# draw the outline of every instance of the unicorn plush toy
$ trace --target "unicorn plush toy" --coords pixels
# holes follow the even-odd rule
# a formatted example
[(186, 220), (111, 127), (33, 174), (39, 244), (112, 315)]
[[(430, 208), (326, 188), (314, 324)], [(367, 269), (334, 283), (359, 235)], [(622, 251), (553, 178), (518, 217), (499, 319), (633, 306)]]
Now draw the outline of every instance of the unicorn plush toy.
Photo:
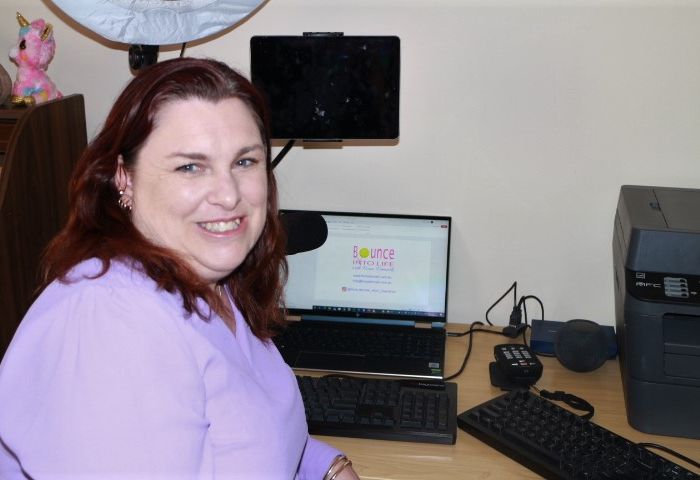
[(17, 44), (10, 49), (9, 57), (17, 64), (18, 68), (16, 79), (13, 85), (11, 100), (12, 104), (29, 105), (63, 97), (61, 93), (48, 76), (45, 71), (53, 57), (56, 47), (51, 24), (46, 23), (43, 19), (37, 19), (30, 23), (18, 12), (16, 17), (20, 26)]

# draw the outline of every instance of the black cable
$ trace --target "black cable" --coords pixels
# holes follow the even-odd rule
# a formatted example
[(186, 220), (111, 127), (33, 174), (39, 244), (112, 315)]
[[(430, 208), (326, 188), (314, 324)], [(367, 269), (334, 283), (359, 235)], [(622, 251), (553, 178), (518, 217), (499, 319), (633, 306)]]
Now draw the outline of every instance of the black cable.
[[(544, 311), (543, 302), (537, 297), (533, 295), (528, 295), (521, 297), (517, 305), (522, 307), (523, 311), (524, 321), (526, 328), (522, 332), (523, 344), (529, 347), (526, 336), (527, 329), (532, 327), (528, 324), (528, 319), (526, 303), (527, 300), (532, 299), (536, 300), (539, 304), (541, 311), (541, 319), (544, 320)], [(543, 356), (553, 356), (555, 355), (542, 354)], [(537, 353), (537, 355), (542, 355)]]
[(180, 58), (182, 58), (184, 55), (185, 50), (187, 43), (185, 42), (183, 42), (181, 48), (180, 54)]
[(527, 324), (526, 304), (526, 300), (532, 299), (536, 300), (539, 304), (541, 311), (541, 319), (545, 320), (543, 303), (537, 296), (533, 295), (527, 295), (520, 298), (519, 304), (522, 305), (525, 313), (525, 323)]
[(652, 443), (641, 442), (636, 444), (647, 449), (651, 448), (660, 450), (672, 455), (680, 459), (697, 468), (700, 468), (700, 463), (694, 460), (667, 447), (658, 444)]
[(472, 324), (469, 330), (462, 332), (447, 332), (447, 337), (462, 337), (472, 333), (472, 329), (475, 333), (477, 331), (495, 334), (502, 335), (504, 334), (499, 330), (475, 329), (472, 328), (476, 325), (484, 325), (483, 322), (477, 321)]
[(485, 319), (488, 325), (493, 326), (492, 322), (488, 319), (489, 312), (497, 305), (513, 290), (514, 302), (515, 307), (517, 303), (517, 280), (511, 286), (505, 293), (488, 308), (485, 315)]
[(297, 140), (291, 138), (284, 146), (271, 162), (271, 169), (274, 169), (281, 161), (286, 155), (293, 146)]
[(472, 348), (472, 338), (474, 332), (483, 332), (492, 334), (503, 335), (502, 331), (496, 331), (484, 329), (475, 329), (474, 327), (477, 325), (485, 325), (481, 322), (478, 321), (473, 323), (467, 331), (459, 333), (448, 332), (447, 336), (455, 337), (459, 337), (469, 335), (469, 339), (468, 344), (467, 351), (464, 358), (462, 363), (458, 371), (451, 375), (444, 378), (443, 381), (448, 381), (455, 378), (461, 374), (466, 366), (468, 360), (470, 356)]
[(527, 341), (526, 334), (527, 330), (532, 328), (528, 325), (526, 323), (526, 327), (522, 332), (522, 336), (523, 344), (529, 348), (531, 348), (530, 347)]
[(575, 409), (587, 412), (586, 414), (579, 416), (587, 421), (593, 417), (595, 410), (591, 404), (584, 399), (575, 395), (562, 391), (556, 391), (552, 392), (543, 389), (541, 390), (533, 386), (534, 389), (538, 392), (540, 396), (549, 400), (560, 401), (565, 403)]
[(466, 335), (471, 335), (473, 331), (475, 331), (474, 327), (478, 325), (484, 325), (483, 322), (478, 321), (474, 321), (471, 325), (468, 330), (467, 330), (463, 332), (447, 332), (447, 336), (450, 337), (462, 337)]
[(527, 346), (529, 349), (528, 341), (527, 343), (526, 333), (527, 331), (530, 327), (528, 323), (527, 309), (526, 304), (524, 300), (525, 297), (521, 297), (520, 302), (519, 300), (519, 305), (522, 305), (523, 316), (524, 320), (525, 327), (522, 331), (522, 336), (523, 344)]

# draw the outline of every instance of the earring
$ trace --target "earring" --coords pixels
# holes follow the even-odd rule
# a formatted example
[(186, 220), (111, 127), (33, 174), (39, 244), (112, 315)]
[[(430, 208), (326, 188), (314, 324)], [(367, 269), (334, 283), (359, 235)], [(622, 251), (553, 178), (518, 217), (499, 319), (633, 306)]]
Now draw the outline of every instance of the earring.
[(119, 190), (119, 195), (118, 204), (120, 208), (129, 212), (132, 210), (132, 201), (130, 197), (125, 194), (124, 190)]

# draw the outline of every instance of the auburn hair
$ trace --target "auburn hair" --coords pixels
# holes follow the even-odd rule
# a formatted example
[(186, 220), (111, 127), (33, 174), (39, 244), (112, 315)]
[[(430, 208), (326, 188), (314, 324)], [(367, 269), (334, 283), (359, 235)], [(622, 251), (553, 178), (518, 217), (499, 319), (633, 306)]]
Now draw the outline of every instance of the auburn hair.
[[(118, 206), (119, 195), (114, 180), (120, 154), (127, 169), (132, 168), (140, 150), (151, 134), (158, 112), (170, 102), (195, 98), (213, 102), (234, 98), (244, 101), (255, 120), (265, 147), (268, 190), (266, 221), (261, 236), (240, 266), (220, 283), (228, 287), (239, 309), (255, 335), (262, 339), (269, 339), (285, 321), (281, 307), (287, 272), (285, 256), (286, 236), (278, 216), (277, 188), (271, 165), (268, 112), (263, 98), (247, 79), (223, 63), (210, 59), (178, 58), (157, 63), (139, 72), (128, 84), (113, 105), (101, 130), (89, 144), (73, 170), (69, 191), (69, 215), (65, 227), (49, 244), (44, 254), (42, 263), (43, 287), (56, 280), (67, 282), (70, 270), (85, 259), (96, 258), (102, 262), (102, 269), (96, 277), (106, 274), (112, 260), (126, 260), (141, 270), (165, 291), (180, 293), (185, 311), (208, 320), (212, 310), (223, 316), (227, 315), (223, 300), (172, 250), (156, 245), (143, 236), (132, 223), (128, 212)], [(210, 307), (205, 312), (197, 305), (200, 298)]]

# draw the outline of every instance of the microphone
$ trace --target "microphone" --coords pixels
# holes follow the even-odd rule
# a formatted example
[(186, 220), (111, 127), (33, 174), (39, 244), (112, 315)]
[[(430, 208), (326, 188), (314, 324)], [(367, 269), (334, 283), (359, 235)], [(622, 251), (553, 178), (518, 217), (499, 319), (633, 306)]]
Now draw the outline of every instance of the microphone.
[(320, 213), (296, 211), (280, 211), (280, 219), (287, 236), (286, 255), (292, 255), (316, 249), (323, 245), (327, 238), (328, 234), (328, 228), (325, 220)]

